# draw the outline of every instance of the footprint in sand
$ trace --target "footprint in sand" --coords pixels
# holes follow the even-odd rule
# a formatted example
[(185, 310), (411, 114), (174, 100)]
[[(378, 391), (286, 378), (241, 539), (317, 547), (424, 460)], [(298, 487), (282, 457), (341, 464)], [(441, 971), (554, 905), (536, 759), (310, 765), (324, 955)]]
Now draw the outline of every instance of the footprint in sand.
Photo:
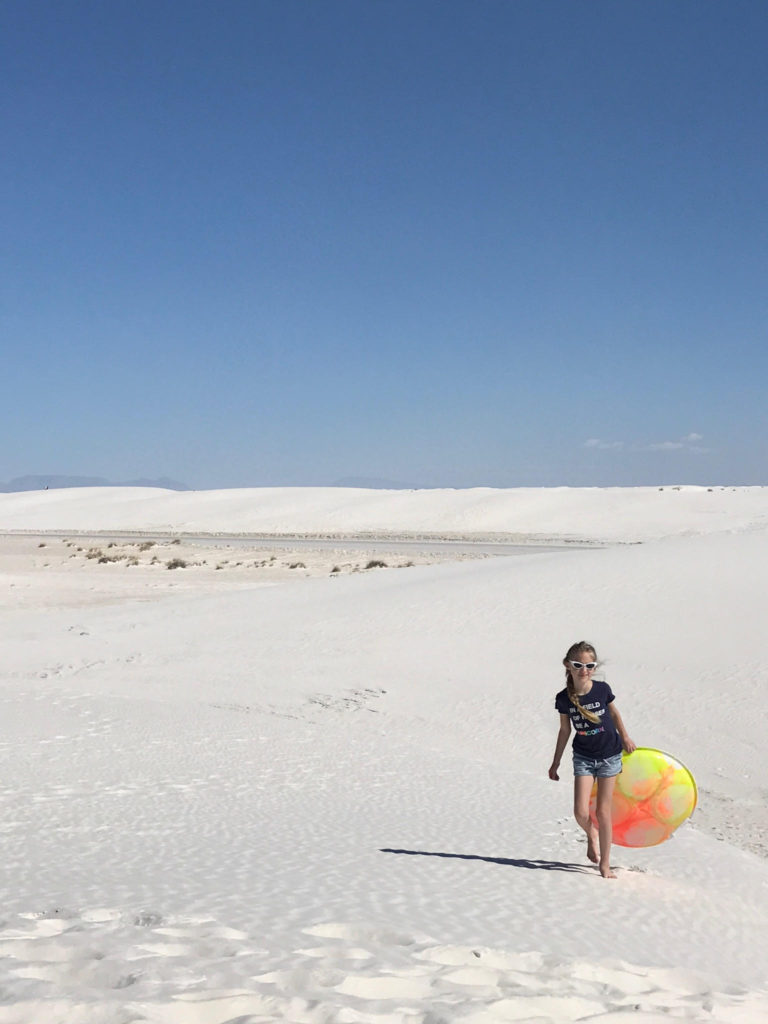
[(667, 1024), (672, 1019), (723, 1024), (747, 1024), (768, 1019), (768, 995), (754, 991), (713, 992), (710, 979), (683, 970), (566, 960), (537, 952), (515, 952), (472, 945), (437, 944), (426, 936), (374, 925), (322, 922), (303, 930), (315, 940), (310, 945), (270, 951), (258, 947), (246, 932), (207, 917), (172, 916), (153, 910), (95, 907), (78, 910), (55, 908), (10, 916), (0, 924), (0, 1024), (127, 1024), (140, 1019), (148, 1024), (341, 1024), (502, 1024), (534, 1020), (539, 1024), (641, 1024)]

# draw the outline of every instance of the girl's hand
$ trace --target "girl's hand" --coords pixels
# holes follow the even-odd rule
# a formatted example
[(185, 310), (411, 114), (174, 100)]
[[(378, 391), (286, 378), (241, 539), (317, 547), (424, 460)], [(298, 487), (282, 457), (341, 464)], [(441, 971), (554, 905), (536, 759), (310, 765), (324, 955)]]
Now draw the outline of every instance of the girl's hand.
[(631, 753), (637, 749), (636, 745), (632, 739), (626, 736), (623, 740), (623, 745), (624, 749), (627, 753)]
[(557, 770), (558, 766), (554, 764), (549, 768), (548, 774), (550, 779), (554, 781), (559, 781), (559, 775)]

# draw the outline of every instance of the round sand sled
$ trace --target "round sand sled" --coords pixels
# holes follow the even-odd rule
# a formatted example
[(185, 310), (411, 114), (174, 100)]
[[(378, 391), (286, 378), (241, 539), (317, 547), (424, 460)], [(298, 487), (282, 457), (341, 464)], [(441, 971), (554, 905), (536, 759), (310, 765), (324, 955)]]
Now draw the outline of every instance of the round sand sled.
[[(618, 845), (635, 848), (654, 846), (668, 839), (679, 825), (691, 815), (697, 803), (697, 788), (692, 773), (677, 759), (657, 749), (639, 747), (632, 754), (622, 754), (622, 772), (617, 776), (613, 799), (613, 842)], [(590, 802), (591, 819), (596, 823), (595, 813), (597, 785), (595, 781)]]

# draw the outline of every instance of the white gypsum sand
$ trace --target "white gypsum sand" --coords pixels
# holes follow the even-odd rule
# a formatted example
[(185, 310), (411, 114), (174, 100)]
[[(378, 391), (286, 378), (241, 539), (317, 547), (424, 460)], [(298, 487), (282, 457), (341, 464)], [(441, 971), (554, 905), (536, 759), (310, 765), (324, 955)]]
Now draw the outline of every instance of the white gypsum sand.
[(107, 487), (0, 494), (0, 530), (158, 531), (162, 533), (339, 534), (346, 536), (357, 533), (452, 535), (524, 535), (528, 537), (627, 542), (677, 535), (705, 534), (768, 525), (768, 487), (668, 487), (629, 488), (525, 488), (501, 490), (489, 488), (396, 491), (343, 488), (257, 488), (234, 490), (180, 492), (151, 488)]
[[(626, 1020), (756, 1022), (767, 1018), (768, 861), (766, 857), (764, 700), (768, 489), (614, 491), (407, 492), (399, 519), (396, 492), (358, 492), (347, 507), (342, 493), (304, 489), (181, 495), (184, 512), (154, 511), (173, 494), (119, 488), (0, 496), (0, 529), (30, 534), (1, 539), (5, 652), (0, 682), (4, 876), (0, 1024), (121, 1024), (141, 1020), (177, 1024), (283, 1021), (312, 1024)], [(670, 842), (646, 851), (615, 849), (616, 882), (597, 877), (572, 818), (567, 762), (558, 785), (546, 779), (558, 724), (553, 704), (564, 646), (583, 636), (596, 642), (634, 740), (669, 750), (692, 767), (701, 788), (700, 807)], [(331, 574), (337, 550), (281, 548), (281, 566), (179, 567), (92, 560), (73, 550), (90, 531), (268, 533), (272, 533), (516, 534), (617, 542), (607, 547), (416, 565)], [(165, 561), (200, 549), (157, 540)], [(87, 539), (112, 552), (108, 536)]]

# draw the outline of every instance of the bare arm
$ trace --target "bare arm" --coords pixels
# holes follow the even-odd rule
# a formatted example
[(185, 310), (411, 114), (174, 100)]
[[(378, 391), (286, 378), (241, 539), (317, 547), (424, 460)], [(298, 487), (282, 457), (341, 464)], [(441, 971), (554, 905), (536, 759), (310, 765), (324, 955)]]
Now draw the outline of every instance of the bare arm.
[(615, 701), (608, 705), (608, 710), (613, 720), (621, 739), (624, 750), (629, 754), (636, 749), (636, 744), (629, 736), (620, 714), (616, 706)]
[(555, 751), (552, 764), (549, 769), (549, 778), (555, 781), (559, 781), (558, 770), (562, 756), (568, 741), (571, 729), (570, 715), (560, 713), (560, 724), (557, 738)]

